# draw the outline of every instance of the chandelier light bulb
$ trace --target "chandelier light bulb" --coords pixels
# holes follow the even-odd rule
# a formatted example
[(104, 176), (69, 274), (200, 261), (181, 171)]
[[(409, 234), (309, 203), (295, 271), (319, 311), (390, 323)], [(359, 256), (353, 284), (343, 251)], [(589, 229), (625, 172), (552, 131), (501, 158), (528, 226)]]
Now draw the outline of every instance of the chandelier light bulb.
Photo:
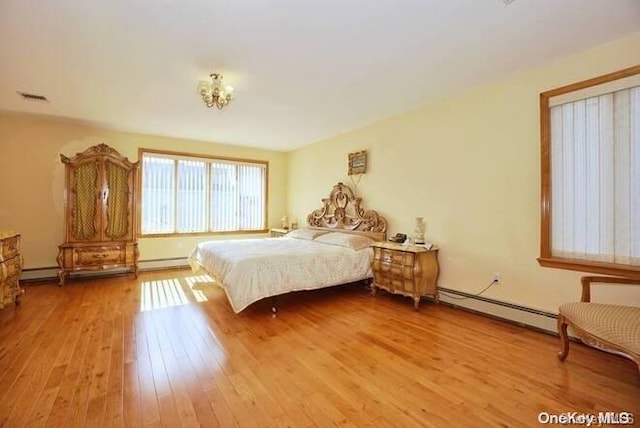
[(206, 81), (200, 81), (198, 85), (198, 93), (202, 95), (207, 94), (210, 90), (210, 83)]

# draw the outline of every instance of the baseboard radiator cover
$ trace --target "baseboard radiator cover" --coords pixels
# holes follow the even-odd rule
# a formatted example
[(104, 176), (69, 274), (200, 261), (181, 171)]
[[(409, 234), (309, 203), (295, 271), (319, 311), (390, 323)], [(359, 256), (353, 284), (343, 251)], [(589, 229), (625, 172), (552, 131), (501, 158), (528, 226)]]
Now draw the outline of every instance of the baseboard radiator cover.
[(440, 302), (450, 306), (490, 316), (498, 319), (550, 333), (557, 334), (557, 314), (497, 300), (471, 294), (456, 290), (440, 287)]
[[(139, 271), (150, 271), (177, 268), (185, 268), (189, 266), (186, 256), (177, 258), (172, 258), (141, 260), (139, 263)], [(58, 267), (45, 267), (41, 268), (22, 269), (21, 282), (44, 281), (57, 280)], [(84, 271), (70, 274), (70, 278), (104, 276), (125, 274), (131, 271), (124, 268), (122, 269), (116, 269), (108, 271)]]

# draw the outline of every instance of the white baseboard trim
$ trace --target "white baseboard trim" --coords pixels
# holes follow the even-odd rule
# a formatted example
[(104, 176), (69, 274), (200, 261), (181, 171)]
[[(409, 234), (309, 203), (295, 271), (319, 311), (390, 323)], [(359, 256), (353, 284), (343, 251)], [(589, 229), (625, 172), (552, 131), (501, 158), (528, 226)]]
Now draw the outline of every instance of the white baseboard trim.
[(139, 267), (141, 271), (147, 271), (167, 269), (176, 268), (184, 268), (189, 267), (188, 261), (186, 257), (177, 258), (157, 259), (141, 261), (139, 263)]
[[(163, 259), (143, 260), (139, 262), (139, 271), (149, 271), (176, 268), (185, 268), (189, 266), (186, 257), (172, 258)], [(43, 268), (23, 269), (20, 280), (25, 282), (36, 281), (57, 280), (58, 267), (45, 267)], [(115, 269), (107, 271), (85, 271), (71, 274), (72, 277), (81, 277), (102, 276), (115, 275), (130, 272), (126, 267), (121, 269)]]
[(477, 296), (455, 290), (440, 287), (440, 301), (452, 306), (484, 314), (513, 323), (555, 334), (557, 334), (557, 314), (547, 312), (522, 306), (487, 298), (482, 296)]
[(33, 281), (42, 281), (57, 278), (57, 267), (44, 267), (46, 268), (41, 268), (23, 269), (21, 274), (20, 281), (26, 282)]

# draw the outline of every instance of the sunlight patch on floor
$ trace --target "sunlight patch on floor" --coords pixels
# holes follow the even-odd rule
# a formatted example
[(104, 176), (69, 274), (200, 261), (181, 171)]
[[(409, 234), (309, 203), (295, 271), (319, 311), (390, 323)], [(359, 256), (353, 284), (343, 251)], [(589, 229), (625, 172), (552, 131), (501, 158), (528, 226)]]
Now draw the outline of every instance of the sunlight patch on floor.
[(188, 304), (188, 300), (177, 278), (153, 281), (144, 281), (141, 285), (141, 291), (140, 308), (141, 312)]
[(198, 275), (196, 276), (185, 277), (184, 279), (189, 287), (195, 298), (197, 302), (201, 302), (209, 300), (201, 289), (203, 283), (210, 283), (214, 282), (214, 279), (208, 275)]

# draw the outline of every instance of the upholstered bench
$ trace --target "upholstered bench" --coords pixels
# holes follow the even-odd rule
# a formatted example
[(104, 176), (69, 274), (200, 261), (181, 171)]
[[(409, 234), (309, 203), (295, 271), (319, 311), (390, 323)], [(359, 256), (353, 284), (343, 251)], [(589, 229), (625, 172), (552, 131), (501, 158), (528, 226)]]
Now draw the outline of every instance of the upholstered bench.
[(566, 359), (569, 349), (569, 341), (567, 333), (567, 326), (571, 326), (574, 333), (587, 345), (624, 356), (634, 361), (640, 371), (640, 307), (611, 304), (590, 303), (590, 283), (640, 284), (640, 279), (587, 276), (581, 279), (583, 288), (581, 302), (568, 303), (561, 306), (559, 310), (558, 329), (561, 340), (561, 350), (557, 357), (562, 361)]

